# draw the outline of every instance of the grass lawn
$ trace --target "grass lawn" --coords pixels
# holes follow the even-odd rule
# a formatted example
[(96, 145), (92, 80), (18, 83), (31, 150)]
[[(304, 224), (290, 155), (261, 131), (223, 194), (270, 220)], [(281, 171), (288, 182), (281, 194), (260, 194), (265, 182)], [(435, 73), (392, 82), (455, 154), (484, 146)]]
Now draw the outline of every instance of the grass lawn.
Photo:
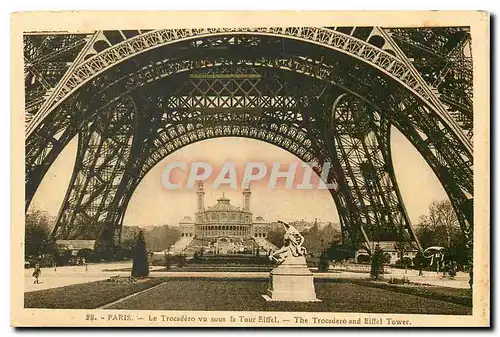
[(440, 314), (469, 315), (473, 313), (471, 307), (454, 303), (408, 294), (353, 283), (347, 280), (339, 282), (325, 281), (315, 282), (317, 297), (323, 301), (319, 303), (301, 303), (267, 302), (260, 296), (266, 293), (267, 281), (257, 280), (187, 279), (170, 279), (154, 290), (130, 298), (116, 304), (108, 309), (157, 310), (202, 310), (225, 311), (284, 311), (339, 312), (385, 313)]
[(472, 293), (470, 289), (466, 289), (446, 287), (434, 286), (419, 284), (404, 285), (396, 284), (390, 284), (384, 281), (375, 281), (358, 279), (354, 279), (349, 282), (361, 285), (394, 291), (402, 293), (415, 295), (432, 299), (436, 299), (463, 305), (472, 306)]
[(132, 294), (149, 288), (159, 284), (165, 280), (158, 278), (150, 278), (139, 282), (128, 284), (124, 284), (101, 281), (79, 284), (56, 288), (29, 292), (24, 294), (24, 304), (25, 308), (47, 308), (70, 309), (90, 309), (97, 308)]

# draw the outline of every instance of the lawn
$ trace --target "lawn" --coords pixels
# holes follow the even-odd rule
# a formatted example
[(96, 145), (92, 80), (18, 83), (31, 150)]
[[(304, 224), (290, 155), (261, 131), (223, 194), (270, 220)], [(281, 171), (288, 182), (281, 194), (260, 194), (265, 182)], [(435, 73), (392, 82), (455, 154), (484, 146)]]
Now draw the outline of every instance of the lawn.
[(382, 281), (375, 281), (359, 279), (354, 279), (349, 282), (365, 286), (378, 288), (387, 290), (391, 290), (396, 292), (415, 295), (432, 299), (436, 299), (468, 306), (472, 306), (472, 293), (470, 289), (465, 289), (445, 287), (425, 285), (423, 284), (416, 284), (406, 285), (392, 284)]
[(339, 282), (315, 282), (317, 297), (323, 300), (319, 303), (303, 303), (267, 302), (260, 296), (266, 293), (267, 281), (258, 280), (187, 279), (186, 279), (170, 279), (155, 289), (133, 297), (113, 305), (108, 309), (159, 310), (202, 310), (225, 311), (280, 311), (335, 312), (387, 313), (424, 314), (441, 314), (470, 315), (472, 311), (472, 307), (434, 299), (382, 289), (352, 283), (346, 280)]
[(165, 280), (159, 278), (149, 278), (136, 283), (126, 284), (99, 281), (62, 287), (50, 289), (28, 292), (24, 294), (24, 304), (25, 308), (47, 308), (70, 309), (90, 309), (97, 308), (132, 294), (149, 288), (159, 284)]

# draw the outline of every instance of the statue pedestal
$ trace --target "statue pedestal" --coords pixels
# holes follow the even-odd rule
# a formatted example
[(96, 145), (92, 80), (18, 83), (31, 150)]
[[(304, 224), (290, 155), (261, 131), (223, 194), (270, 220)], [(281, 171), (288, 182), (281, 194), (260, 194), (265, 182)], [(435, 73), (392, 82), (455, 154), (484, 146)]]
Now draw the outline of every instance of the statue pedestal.
[(266, 301), (282, 301), (305, 302), (320, 302), (321, 300), (317, 299), (314, 286), (314, 280), (312, 272), (308, 269), (304, 256), (295, 257), (291, 256), (286, 258), (286, 260), (276, 268), (270, 272), (269, 288), (266, 295), (262, 295)]

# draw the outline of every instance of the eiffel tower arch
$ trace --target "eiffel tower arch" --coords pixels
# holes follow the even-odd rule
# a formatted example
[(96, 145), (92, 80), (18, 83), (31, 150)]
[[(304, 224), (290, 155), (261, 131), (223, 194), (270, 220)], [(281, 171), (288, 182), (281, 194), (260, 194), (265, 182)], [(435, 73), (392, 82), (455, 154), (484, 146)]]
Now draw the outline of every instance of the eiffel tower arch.
[[(329, 179), (337, 181), (339, 188), (331, 193), (338, 210), (344, 241), (354, 245), (365, 244), (389, 235), (418, 243), (403, 202), (394, 172), (390, 147), (390, 130), (393, 125), (414, 145), (438, 177), (451, 201), (468, 242), (472, 244), (473, 157), (471, 140), (472, 114), (467, 99), (458, 99), (448, 86), (440, 92), (441, 81), (430, 83), (428, 68), (412, 63), (420, 54), (414, 49), (403, 50), (396, 41), (407, 39), (417, 44), (420, 31), (385, 30), (377, 27), (283, 27), (282, 28), (177, 29), (95, 32), (84, 37), (69, 39), (68, 44), (79, 50), (71, 55), (72, 63), (38, 101), (27, 101), (26, 156), (26, 210), (46, 172), (70, 140), (78, 137), (76, 164), (53, 233), (54, 237), (68, 239), (95, 239), (112, 246), (119, 238), (126, 207), (136, 187), (152, 167), (174, 151), (197, 141), (218, 137), (246, 137), (274, 144), (305, 161), (314, 163), (318, 174), (323, 163), (331, 162), (334, 169)], [(457, 45), (461, 47), (468, 30), (462, 29), (466, 34), (449, 49), (450, 62), (434, 66), (432, 78), (457, 73), (451, 62), (457, 62)], [(37, 73), (37, 66), (29, 62), (25, 77)], [(33, 45), (39, 46), (27, 37), (24, 50)], [(27, 78), (27, 87), (34, 79)]]

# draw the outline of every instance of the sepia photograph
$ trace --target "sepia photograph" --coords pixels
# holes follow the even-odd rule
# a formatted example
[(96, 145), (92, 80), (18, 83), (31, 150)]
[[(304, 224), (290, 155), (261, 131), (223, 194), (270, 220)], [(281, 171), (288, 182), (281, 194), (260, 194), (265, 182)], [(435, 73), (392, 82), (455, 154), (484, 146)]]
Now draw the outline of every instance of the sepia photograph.
[(488, 326), (490, 313), (489, 246), (489, 15), (485, 12), (437, 12), (403, 12), (390, 16), (375, 12), (282, 12), (142, 12), (91, 12), (17, 13), (12, 15), (12, 196), (12, 326), (168, 326), (331, 327)]

